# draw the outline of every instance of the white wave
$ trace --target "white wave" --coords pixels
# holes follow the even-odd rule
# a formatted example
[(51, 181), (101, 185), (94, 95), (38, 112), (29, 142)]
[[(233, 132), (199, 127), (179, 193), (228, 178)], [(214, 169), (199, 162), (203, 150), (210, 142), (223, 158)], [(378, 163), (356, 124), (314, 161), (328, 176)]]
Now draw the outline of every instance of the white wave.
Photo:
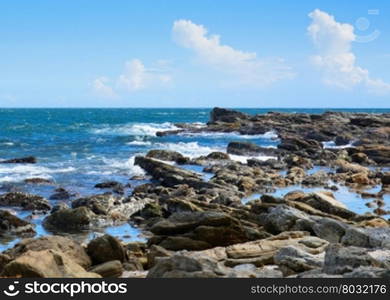
[(203, 132), (195, 133), (187, 132), (181, 133), (178, 135), (187, 136), (199, 136), (207, 138), (226, 138), (247, 139), (274, 139), (278, 138), (278, 136), (274, 131), (270, 131), (263, 134), (251, 135), (240, 134), (239, 132)]
[(12, 146), (15, 144), (12, 142), (1, 142), (0, 145), (8, 146)]
[(327, 149), (341, 149), (354, 147), (351, 141), (350, 143), (343, 145), (336, 145), (334, 141), (329, 141), (327, 142), (322, 142), (324, 148)]
[(22, 181), (28, 178), (37, 177), (47, 179), (52, 179), (51, 174), (62, 173), (66, 173), (75, 171), (76, 169), (72, 167), (62, 168), (50, 168), (37, 165), (0, 165), (0, 182), (17, 182)]
[(101, 172), (97, 171), (96, 170), (97, 174), (102, 174), (105, 172), (113, 172), (110, 174), (113, 174), (119, 171), (120, 172), (128, 174), (126, 175), (135, 176), (140, 176), (145, 175), (145, 172), (141, 167), (134, 165), (135, 156), (133, 156), (126, 160), (122, 160), (110, 159), (103, 158), (103, 162), (105, 163), (105, 170), (99, 171)]
[(92, 133), (102, 135), (115, 135), (136, 136), (156, 136), (156, 132), (163, 131), (175, 130), (180, 129), (168, 121), (164, 123), (142, 123), (118, 125), (105, 125), (100, 128), (96, 128), (92, 130)]
[(143, 146), (150, 146), (152, 143), (148, 141), (142, 141), (136, 140), (131, 142), (125, 143), (128, 145)]
[(206, 146), (202, 146), (197, 143), (199, 142), (189, 142), (187, 143), (183, 142), (179, 142), (177, 143), (157, 143), (153, 145), (157, 147), (157, 148), (162, 149), (175, 151), (179, 152), (185, 156), (187, 156), (191, 158), (208, 155), (212, 152), (219, 151), (224, 153), (225, 149), (216, 147), (214, 148)]

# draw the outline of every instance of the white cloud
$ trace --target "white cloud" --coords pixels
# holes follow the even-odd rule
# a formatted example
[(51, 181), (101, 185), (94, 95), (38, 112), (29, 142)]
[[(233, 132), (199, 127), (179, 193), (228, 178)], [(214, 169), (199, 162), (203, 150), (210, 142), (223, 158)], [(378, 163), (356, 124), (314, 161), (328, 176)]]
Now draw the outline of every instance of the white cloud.
[(94, 92), (99, 96), (105, 98), (116, 98), (117, 96), (113, 89), (108, 85), (109, 79), (106, 77), (99, 77), (94, 80), (92, 85), (93, 87)]
[(186, 48), (192, 49), (202, 63), (209, 65), (220, 71), (228, 73), (234, 76), (241, 84), (245, 84), (253, 86), (261, 86), (269, 84), (282, 79), (288, 79), (294, 76), (290, 68), (285, 65), (283, 59), (259, 59), (256, 53), (237, 50), (227, 45), (221, 44), (219, 35), (208, 35), (208, 31), (204, 26), (196, 24), (189, 20), (179, 20), (174, 22), (172, 31), (174, 41), (179, 45)]
[(142, 62), (138, 59), (134, 59), (125, 63), (125, 69), (123, 73), (118, 77), (117, 84), (118, 88), (122, 88), (130, 92), (144, 89), (150, 87), (163, 86), (170, 82), (172, 78), (168, 71), (168, 68), (162, 65), (160, 60), (156, 63), (157, 67), (146, 68)]
[(323, 71), (323, 80), (325, 84), (347, 89), (360, 85), (364, 86), (370, 91), (376, 93), (386, 93), (390, 92), (390, 84), (386, 83), (380, 79), (372, 79), (369, 74), (369, 71), (356, 65), (356, 57), (351, 48), (352, 43), (357, 39), (352, 25), (337, 22), (334, 17), (323, 11), (316, 9), (308, 15), (313, 20), (308, 28), (308, 32), (319, 53), (311, 58), (312, 62)]
[[(110, 98), (114, 98), (123, 93), (130, 93), (149, 88), (160, 87), (165, 86), (172, 81), (172, 77), (169, 72), (168, 64), (166, 61), (158, 61), (155, 65), (157, 66), (147, 69), (140, 59), (134, 59), (129, 61), (125, 62), (124, 70), (122, 74), (120, 74), (114, 82), (113, 87), (109, 86), (110, 79), (106, 77), (100, 77), (94, 80), (93, 87), (96, 93), (97, 94), (103, 97)], [(160, 63), (164, 62), (164, 64)]]

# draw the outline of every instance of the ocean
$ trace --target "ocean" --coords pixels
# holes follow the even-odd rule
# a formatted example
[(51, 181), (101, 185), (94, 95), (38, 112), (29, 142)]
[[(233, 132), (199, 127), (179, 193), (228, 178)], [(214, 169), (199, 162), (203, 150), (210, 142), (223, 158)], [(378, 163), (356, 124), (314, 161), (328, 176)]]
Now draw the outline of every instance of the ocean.
[[(277, 146), (278, 141), (275, 133), (271, 132), (262, 135), (244, 136), (233, 133), (198, 134), (157, 137), (155, 132), (176, 129), (175, 123), (195, 123), (202, 127), (208, 120), (210, 109), (154, 109), (0, 109), (0, 160), (34, 155), (38, 160), (38, 164), (0, 164), (0, 193), (4, 193), (12, 189), (40, 195), (49, 198), (56, 187), (60, 186), (79, 196), (84, 196), (102, 193), (101, 189), (94, 188), (95, 184), (105, 181), (114, 180), (131, 186), (125, 192), (131, 195), (132, 188), (146, 181), (130, 179), (136, 175), (144, 175), (143, 170), (133, 164), (135, 155), (144, 154), (151, 149), (166, 149), (178, 151), (187, 156), (194, 157), (207, 154), (213, 151), (225, 151), (228, 143), (233, 140), (247, 140), (263, 146)], [(329, 110), (376, 113), (390, 112), (390, 109), (276, 109), (237, 109), (250, 114), (263, 113), (270, 111), (320, 113)], [(114, 235), (128, 236), (128, 240), (143, 240), (142, 233), (132, 226), (126, 224), (119, 227), (106, 228), (105, 231)], [(56, 182), (57, 186), (23, 184), (24, 179), (36, 177), (50, 179)], [(367, 210), (362, 199), (357, 206), (348, 202), (358, 201), (347, 192), (342, 197), (354, 211), (363, 212)], [(32, 219), (37, 226), (38, 234), (48, 234), (41, 225), (42, 218)], [(18, 240), (0, 242), (0, 250), (9, 247)], [(27, 217), (29, 213), (12, 208), (21, 217)], [(185, 167), (201, 173), (202, 168), (195, 166)], [(232, 156), (235, 160), (245, 161), (246, 157)], [(52, 204), (57, 203), (53, 199)], [(204, 174), (205, 178), (210, 175)]]

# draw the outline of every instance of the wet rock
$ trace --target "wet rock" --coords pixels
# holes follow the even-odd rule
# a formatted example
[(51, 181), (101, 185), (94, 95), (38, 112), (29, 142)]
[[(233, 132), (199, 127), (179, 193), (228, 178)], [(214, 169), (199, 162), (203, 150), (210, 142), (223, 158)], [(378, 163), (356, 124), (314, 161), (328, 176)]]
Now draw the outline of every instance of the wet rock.
[(90, 272), (96, 273), (100, 275), (101, 277), (106, 278), (117, 278), (121, 276), (124, 270), (122, 264), (119, 260), (112, 260), (114, 261), (110, 261), (97, 265), (93, 266), (89, 271)]
[(37, 163), (37, 159), (36, 158), (32, 156), (27, 156), (29, 157), (17, 158), (6, 160), (4, 160), (0, 161), (0, 163), (15, 164), (21, 163), (28, 164), (33, 164)]
[(69, 209), (69, 207), (66, 203), (62, 202), (59, 203), (54, 206), (53, 207), (50, 212), (52, 214), (60, 210), (67, 209)]
[(158, 149), (154, 150), (150, 150), (146, 155), (146, 157), (153, 158), (165, 161), (173, 161), (182, 164), (188, 163), (190, 160), (189, 158), (185, 157), (180, 153), (175, 151), (167, 150), (163, 150)]
[(121, 262), (125, 261), (126, 255), (125, 250), (119, 240), (107, 234), (97, 238), (93, 240), (88, 244), (87, 249), (88, 254), (92, 259), (94, 263), (102, 263), (114, 260), (117, 260)]
[(52, 214), (46, 217), (43, 222), (44, 226), (50, 230), (66, 232), (79, 231), (84, 230), (90, 228), (93, 224), (98, 222), (98, 219), (95, 213), (93, 213), (88, 207), (83, 206), (72, 209), (63, 209), (56, 211)]
[(302, 180), (302, 184), (308, 186), (323, 186), (327, 184), (328, 179), (328, 175), (324, 172), (323, 171), (319, 171), (311, 175), (307, 176)]
[(3, 210), (0, 210), (0, 236), (5, 235), (11, 235), (24, 236), (24, 237), (28, 236), (32, 236), (36, 233), (33, 225), (26, 221), (21, 219), (7, 211)]
[(351, 272), (343, 274), (343, 277), (348, 278), (389, 278), (390, 276), (390, 272), (388, 268), (384, 268), (372, 267), (363, 266), (355, 269)]
[(47, 278), (100, 278), (101, 276), (95, 273), (88, 272), (82, 267), (76, 263), (66, 255), (63, 253), (51, 250), (32, 251), (30, 250), (4, 266), (2, 276), (10, 277)]
[(0, 206), (17, 206), (27, 210), (49, 211), (51, 207), (48, 201), (44, 198), (40, 196), (28, 194), (20, 192), (11, 192), (4, 194), (0, 195)]
[(91, 264), (91, 260), (82, 246), (74, 241), (66, 237), (58, 236), (52, 235), (54, 236), (46, 236), (38, 238), (32, 239), (34, 238), (24, 239), (17, 244), (12, 248), (7, 250), (5, 253), (14, 259), (22, 255), (27, 251), (38, 251), (51, 249), (64, 254), (78, 264), (87, 269)]

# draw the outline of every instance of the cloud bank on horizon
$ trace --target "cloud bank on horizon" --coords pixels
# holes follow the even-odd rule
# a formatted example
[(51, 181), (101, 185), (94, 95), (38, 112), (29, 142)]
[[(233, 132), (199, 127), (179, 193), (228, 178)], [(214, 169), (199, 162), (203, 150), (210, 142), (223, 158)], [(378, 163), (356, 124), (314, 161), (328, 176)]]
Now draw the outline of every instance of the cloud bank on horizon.
[[(190, 50), (195, 54), (196, 62), (211, 70), (218, 72), (221, 76), (226, 78), (226, 83), (232, 86), (243, 88), (258, 88), (262, 89), (278, 81), (291, 80), (297, 77), (297, 73), (286, 63), (284, 58), (264, 57), (259, 57), (257, 53), (244, 51), (222, 43), (219, 35), (209, 33), (207, 28), (203, 25), (197, 24), (190, 20), (181, 19), (174, 21), (172, 29), (172, 39), (179, 46)], [(358, 65), (356, 57), (352, 50), (352, 45), (356, 40), (353, 25), (336, 21), (335, 17), (319, 9), (315, 9), (308, 15), (312, 22), (307, 28), (307, 32), (317, 50), (317, 54), (310, 57), (311, 62), (321, 73), (322, 80), (325, 85), (347, 90), (351, 90), (356, 87), (362, 87), (372, 94), (383, 95), (390, 94), (390, 84), (379, 78), (373, 78), (368, 70)], [(174, 77), (166, 67), (146, 67), (140, 59), (135, 58), (125, 62), (124, 71), (115, 78), (109, 78), (105, 76), (100, 76), (93, 81), (92, 86), (95, 94), (101, 97), (114, 99), (126, 95), (148, 89), (168, 87), (174, 81)]]

